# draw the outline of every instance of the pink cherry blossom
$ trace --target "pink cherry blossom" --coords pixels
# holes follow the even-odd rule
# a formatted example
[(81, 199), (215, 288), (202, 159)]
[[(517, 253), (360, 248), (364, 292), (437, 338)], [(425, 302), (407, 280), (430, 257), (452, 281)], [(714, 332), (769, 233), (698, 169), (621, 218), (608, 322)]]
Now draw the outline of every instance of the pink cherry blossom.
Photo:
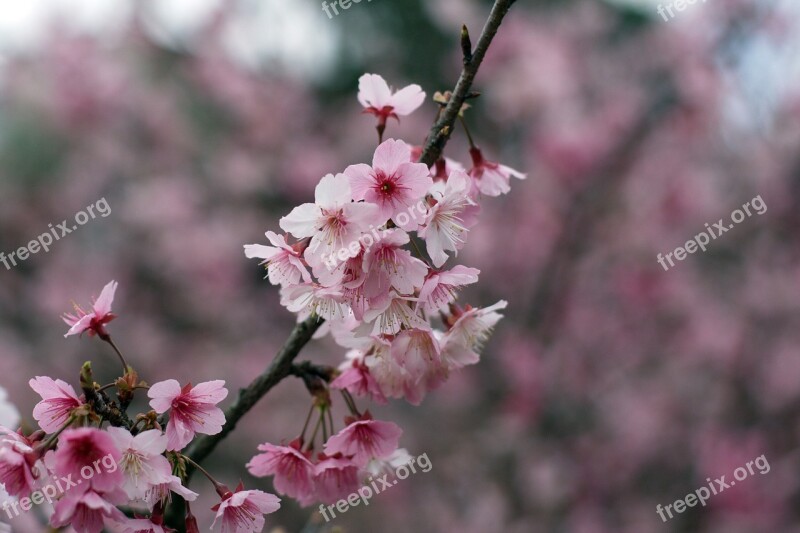
[(216, 513), (212, 526), (212, 530), (219, 520), (221, 524), (221, 533), (249, 533), (262, 531), (265, 523), (264, 515), (273, 513), (280, 508), (280, 499), (273, 495), (257, 490), (241, 490), (241, 485), (234, 493), (228, 492), (221, 502), (213, 508)]
[(92, 305), (92, 311), (88, 313), (76, 304), (74, 306), (75, 314), (65, 313), (62, 318), (70, 327), (65, 337), (82, 333), (88, 331), (90, 336), (97, 335), (104, 339), (109, 336), (104, 326), (117, 317), (111, 311), (111, 307), (117, 287), (117, 282), (111, 281), (103, 288), (99, 298), (94, 301)]
[(396, 291), (391, 291), (388, 296), (365, 313), (363, 327), (359, 327), (364, 333), (375, 336), (380, 335), (394, 335), (402, 329), (427, 328), (429, 324), (417, 313), (413, 305), (415, 298), (399, 295)]
[(463, 287), (478, 282), (480, 272), (478, 269), (466, 267), (462, 265), (457, 265), (450, 270), (439, 272), (433, 271), (428, 275), (418, 296), (420, 305), (429, 313), (434, 313), (444, 308), (456, 299), (458, 291)]
[(171, 409), (166, 432), (168, 440), (167, 449), (178, 451), (184, 448), (194, 437), (196, 433), (214, 435), (220, 432), (225, 421), (224, 413), (215, 405), (227, 397), (229, 391), (224, 387), (225, 381), (219, 380), (201, 383), (194, 386), (188, 384), (182, 388), (176, 380), (170, 379), (152, 385), (148, 391), (151, 406), (159, 415)]
[(319, 461), (315, 467), (315, 483), (316, 499), (324, 503), (330, 504), (356, 491), (359, 487), (358, 474), (359, 468), (351, 459), (339, 456), (329, 457), (324, 454), (319, 454)]
[(343, 372), (329, 384), (331, 388), (346, 390), (355, 396), (365, 396), (379, 404), (386, 404), (387, 401), (381, 390), (379, 385), (375, 379), (371, 374), (369, 368), (364, 361), (364, 353), (360, 350), (350, 350), (346, 355), (346, 361), (338, 368)]
[(314, 283), (310, 283), (281, 288), (281, 305), (285, 306), (290, 312), (309, 314), (313, 313), (327, 320), (340, 319), (346, 316), (347, 306), (342, 291), (337, 287), (324, 287)]
[(304, 453), (299, 450), (300, 444), (298, 440), (291, 446), (278, 446), (267, 443), (258, 446), (258, 451), (265, 452), (254, 456), (247, 465), (249, 472), (256, 477), (274, 475), (274, 486), (277, 492), (296, 499), (302, 505), (308, 505), (314, 501), (313, 478), (315, 474), (315, 466)]
[(166, 480), (150, 485), (143, 499), (150, 509), (154, 508), (156, 504), (164, 504), (171, 500), (172, 492), (178, 495), (186, 501), (195, 501), (199, 495), (183, 486), (181, 479), (174, 475), (168, 475)]
[(139, 433), (134, 436), (125, 428), (111, 427), (107, 430), (121, 454), (119, 466), (125, 477), (123, 488), (131, 500), (143, 500), (151, 487), (168, 481), (172, 474), (172, 470), (169, 462), (162, 454), (166, 451), (167, 443), (167, 438), (160, 430), (150, 430)]
[(428, 268), (424, 262), (412, 256), (411, 251), (401, 248), (410, 242), (410, 237), (405, 231), (398, 229), (393, 229), (382, 234), (380, 240), (371, 247), (364, 257), (364, 264), (363, 269), (366, 273), (366, 278), (364, 282), (364, 292), (367, 297), (373, 299), (387, 295), (389, 290), (393, 288), (401, 295), (410, 295), (423, 285)]
[(259, 258), (264, 260), (261, 264), (266, 265), (270, 282), (275, 285), (287, 286), (299, 283), (301, 278), (305, 282), (311, 282), (311, 277), (304, 263), (302, 255), (305, 247), (298, 244), (291, 246), (287, 244), (285, 236), (277, 234), (268, 230), (265, 235), (273, 246), (254, 244), (244, 246), (246, 258)]
[(126, 520), (125, 516), (108, 498), (112, 495), (117, 496), (117, 493), (107, 493), (88, 488), (87, 484), (67, 490), (64, 495), (55, 505), (53, 514), (50, 520), (50, 525), (56, 528), (70, 526), (78, 533), (99, 533), (103, 530), (106, 519), (113, 522), (121, 522)]
[(394, 93), (383, 78), (376, 74), (364, 74), (359, 80), (359, 88), (358, 99), (365, 111), (378, 117), (380, 124), (385, 124), (387, 119), (391, 117), (396, 119), (400, 116), (408, 115), (421, 106), (425, 98), (425, 94), (419, 85), (410, 85)]
[(361, 419), (350, 421), (348, 425), (336, 434), (330, 437), (324, 446), (325, 454), (333, 456), (340, 452), (343, 456), (350, 456), (352, 461), (359, 466), (363, 467), (374, 458), (381, 459), (389, 457), (398, 447), (400, 437), (403, 433), (401, 428), (392, 422), (377, 421), (372, 419), (371, 415), (367, 412)]
[(26, 437), (7, 428), (0, 426), (0, 435), (4, 435), (0, 441), (0, 483), (11, 496), (22, 497), (29, 496), (34, 489), (36, 478), (34, 471), (37, 455), (33, 450), (32, 443)]
[(42, 429), (48, 433), (55, 433), (66, 423), (73, 411), (83, 403), (77, 396), (73, 387), (69, 384), (61, 380), (55, 380), (46, 376), (37, 376), (29, 381), (29, 386), (42, 397), (42, 401), (38, 402), (34, 408), (33, 415)]
[(473, 189), (472, 193), (474, 197), (477, 191), (488, 196), (497, 196), (510, 192), (510, 177), (514, 177), (520, 179), (525, 179), (527, 175), (504, 165), (485, 160), (480, 149), (472, 147), (470, 153), (472, 158), (473, 166), (469, 171), (469, 175), (473, 180)]
[(406, 382), (404, 388), (405, 394), (416, 398), (436, 388), (448, 378), (448, 369), (442, 362), (440, 344), (430, 328), (416, 329), (404, 329), (394, 340), (391, 347), (391, 356), (406, 372)]
[[(399, 140), (389, 139), (378, 146), (374, 154), (372, 167), (365, 164), (350, 165), (344, 173), (349, 180), (353, 200), (359, 201), (364, 200), (369, 204), (375, 204), (379, 207), (380, 217), (384, 222), (389, 219), (402, 228), (412, 230), (418, 226), (423, 213), (418, 213), (417, 205), (433, 183), (427, 167), (423, 164), (411, 162), (411, 150), (409, 145)], [(402, 212), (406, 216), (399, 216)]]
[(480, 208), (470, 197), (471, 180), (463, 171), (456, 171), (451, 174), (446, 183), (438, 182), (432, 187), (429, 198), (433, 203), (424, 219), (424, 226), (418, 234), (425, 239), (428, 253), (433, 261), (434, 266), (439, 267), (447, 261), (446, 251), (456, 252), (462, 248), (466, 242), (466, 235), (470, 228), (475, 225)]
[(86, 471), (91, 470), (92, 474), (84, 484), (91, 486), (93, 490), (100, 492), (112, 491), (118, 488), (123, 484), (124, 478), (122, 472), (118, 467), (122, 455), (115, 444), (114, 440), (108, 432), (93, 428), (66, 429), (59, 437), (57, 449), (53, 458), (53, 470), (56, 475), (63, 478), (71, 477), (75, 480), (83, 479), (82, 469), (86, 466)]
[(455, 322), (445, 334), (447, 340), (457, 342), (464, 346), (470, 347), (474, 349), (480, 349), (491, 333), (494, 327), (503, 316), (495, 311), (507, 308), (507, 302), (502, 300), (493, 305), (485, 308), (469, 308), (465, 311), (455, 310), (454, 316)]
[(312, 265), (322, 263), (331, 253), (338, 257), (340, 253), (346, 258), (353, 255), (350, 245), (357, 242), (362, 233), (369, 230), (371, 225), (381, 225), (386, 219), (380, 220), (378, 209), (369, 203), (351, 203), (351, 187), (345, 174), (328, 174), (322, 178), (315, 190), (315, 203), (309, 203), (298, 206), (280, 220), (281, 228), (298, 238), (312, 237), (309, 245), (305, 252), (305, 258)]

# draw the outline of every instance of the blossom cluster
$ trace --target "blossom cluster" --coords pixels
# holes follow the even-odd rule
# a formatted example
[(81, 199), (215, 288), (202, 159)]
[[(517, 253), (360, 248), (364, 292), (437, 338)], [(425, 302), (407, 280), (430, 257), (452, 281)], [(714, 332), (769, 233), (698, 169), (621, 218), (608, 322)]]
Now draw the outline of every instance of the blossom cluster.
[[(332, 503), (355, 491), (368, 476), (375, 476), (410, 457), (399, 445), (403, 429), (391, 422), (374, 420), (369, 410), (359, 411), (354, 396), (385, 404), (388, 398), (402, 398), (415, 405), (447, 379), (451, 372), (479, 361), (479, 351), (500, 318), (505, 301), (483, 308), (457, 304), (459, 290), (478, 281), (479, 270), (460, 265), (444, 266), (465, 245), (470, 228), (476, 224), (482, 197), (508, 193), (510, 178), (525, 176), (507, 167), (486, 161), (477, 147), (471, 146), (473, 166), (468, 170), (455, 161), (442, 159), (430, 167), (420, 161), (423, 150), (396, 139), (381, 140), (389, 119), (412, 113), (426, 97), (417, 85), (393, 93), (381, 76), (367, 74), (360, 79), (359, 100), (378, 120), (379, 143), (371, 164), (351, 165), (341, 173), (325, 175), (316, 188), (315, 201), (296, 207), (279, 222), (286, 234), (266, 233), (272, 246), (246, 245), (245, 255), (263, 259), (271, 282), (281, 286), (281, 303), (303, 320), (315, 316), (337, 343), (348, 350), (339, 370), (310, 365), (300, 371), (314, 400), (300, 436), (286, 445), (262, 444), (246, 467), (255, 477), (274, 476), (274, 489), (306, 506), (314, 502)], [(94, 381), (90, 362), (82, 366), (79, 391), (66, 381), (38, 375), (28, 383), (41, 398), (32, 411), (40, 429), (30, 434), (7, 427), (17, 424), (19, 414), (0, 397), (0, 415), (8, 425), (0, 425), (0, 486), (24, 511), (44, 493), (53, 505), (48, 520), (53, 529), (70, 526), (79, 533), (100, 533), (105, 527), (125, 533), (161, 533), (170, 531), (166, 512), (174, 494), (186, 501), (185, 531), (199, 531), (190, 505), (199, 495), (188, 488), (188, 470), (196, 469), (209, 479), (220, 499), (214, 509), (222, 533), (246, 533), (263, 530), (266, 515), (280, 508), (280, 498), (259, 490), (229, 489), (183, 452), (198, 435), (220, 435), (227, 420), (219, 404), (229, 395), (223, 380), (192, 384), (169, 379), (148, 385), (128, 363), (107, 328), (118, 316), (111, 311), (118, 284), (111, 280), (87, 310), (77, 305), (61, 318), (70, 327), (64, 337), (88, 335), (106, 343), (120, 360), (123, 375), (105, 386)], [(338, 433), (333, 420), (331, 393), (338, 390), (349, 413)], [(128, 408), (139, 390), (146, 390), (150, 410), (131, 417)], [(319, 416), (310, 437), (305, 437), (315, 410)], [(424, 241), (426, 256), (416, 241)]]
[[(352, 493), (369, 473), (408, 454), (397, 446), (401, 430), (393, 423), (376, 421), (359, 411), (352, 397), (361, 397), (382, 404), (395, 397), (419, 406), (425, 395), (445, 382), (451, 373), (479, 361), (479, 352), (506, 307), (504, 300), (486, 308), (459, 305), (456, 300), (461, 289), (478, 281), (479, 270), (461, 265), (446, 266), (451, 254), (456, 256), (466, 243), (470, 229), (477, 223), (482, 197), (509, 193), (511, 177), (526, 177), (512, 168), (485, 160), (480, 149), (471, 144), (472, 167), (467, 170), (458, 161), (442, 158), (430, 166), (419, 162), (424, 150), (397, 139), (382, 140), (388, 119), (410, 114), (422, 104), (426, 95), (414, 84), (394, 93), (382, 77), (368, 73), (360, 78), (358, 99), (367, 113), (377, 116), (379, 141), (371, 163), (349, 165), (343, 172), (324, 176), (316, 187), (314, 202), (297, 206), (278, 223), (285, 234), (266, 232), (270, 245), (245, 245), (246, 257), (263, 259), (270, 283), (280, 286), (281, 303), (301, 320), (316, 315), (327, 322), (322, 326), (347, 353), (327, 391), (318, 398), (323, 436), (330, 435), (319, 454), (314, 454), (314, 436), (306, 443), (305, 432), (286, 446), (264, 443), (248, 466), (253, 476), (274, 476), (275, 490), (306, 505), (316, 501), (330, 503)], [(351, 413), (343, 430), (335, 434), (332, 420), (326, 421), (330, 389), (340, 390)]]
[[(181, 452), (198, 434), (213, 435), (222, 431), (225, 416), (217, 404), (227, 397), (228, 391), (220, 380), (181, 386), (178, 381), (170, 379), (147, 386), (124, 360), (106, 327), (116, 316), (110, 311), (118, 284), (114, 280), (105, 286), (88, 312), (75, 304), (75, 311), (62, 317), (70, 327), (66, 336), (86, 334), (108, 342), (119, 355), (123, 364), (123, 377), (105, 387), (92, 382), (90, 366), (85, 365), (81, 377), (82, 395), (66, 381), (38, 375), (28, 383), (42, 399), (34, 408), (33, 416), (41, 428), (29, 436), (0, 424), (0, 481), (13, 505), (4, 502), (4, 509), (25, 510), (44, 493), (49, 503), (54, 503), (48, 522), (55, 528), (70, 526), (79, 533), (100, 533), (106, 526), (125, 533), (161, 533), (172, 531), (164, 522), (166, 506), (174, 493), (190, 503), (199, 495), (185, 486), (187, 459)], [(264, 524), (264, 515), (276, 511), (280, 506), (278, 497), (256, 490), (244, 490), (241, 485), (234, 491), (211, 479), (220, 498), (215, 521), (225, 533), (260, 531)], [(133, 423), (123, 414), (136, 389), (146, 389), (152, 411), (136, 416)], [(199, 530), (189, 508), (186, 518), (186, 530), (191, 533)], [(17, 424), (10, 406), (4, 408), (4, 421)], [(117, 388), (117, 401), (111, 401), (105, 391), (113, 386)], [(132, 518), (120, 510), (120, 506), (138, 510)], [(104, 426), (105, 418), (115, 415), (117, 425)], [(109, 409), (98, 414), (98, 397)]]

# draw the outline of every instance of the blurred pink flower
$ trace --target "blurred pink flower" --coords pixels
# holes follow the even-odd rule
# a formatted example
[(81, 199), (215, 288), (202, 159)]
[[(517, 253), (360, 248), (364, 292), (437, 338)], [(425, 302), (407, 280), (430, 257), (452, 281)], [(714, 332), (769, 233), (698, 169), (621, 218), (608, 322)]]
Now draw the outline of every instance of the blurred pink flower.
[[(79, 481), (86, 478), (83, 469), (88, 468), (92, 473), (86, 484), (96, 491), (109, 492), (119, 488), (123, 484), (124, 478), (122, 472), (118, 467), (121, 457), (120, 451), (116, 447), (114, 440), (108, 432), (93, 428), (66, 429), (59, 437), (58, 446), (53, 459), (53, 470), (55, 474), (63, 478), (71, 478)], [(105, 463), (113, 461), (113, 469)]]
[(372, 459), (383, 459), (388, 457), (397, 450), (400, 437), (403, 433), (401, 428), (392, 422), (379, 421), (373, 420), (368, 411), (359, 420), (349, 419), (348, 425), (336, 434), (330, 437), (324, 446), (325, 454), (333, 456), (339, 453), (345, 456), (351, 456), (351, 460), (357, 465), (363, 467)]
[(315, 467), (315, 489), (317, 499), (323, 503), (330, 504), (356, 491), (359, 487), (358, 473), (360, 468), (350, 459), (338, 456), (334, 457), (329, 457), (324, 454), (319, 454), (319, 461)]
[(314, 501), (314, 495), (313, 478), (315, 474), (315, 466), (304, 453), (300, 451), (300, 443), (298, 439), (288, 446), (278, 446), (267, 443), (258, 446), (259, 451), (264, 452), (253, 457), (246, 466), (251, 474), (257, 477), (273, 475), (275, 490), (282, 494), (297, 499), (301, 505), (308, 505)]
[(112, 502), (107, 499), (112, 494), (95, 491), (84, 484), (84, 491), (77, 487), (65, 492), (64, 496), (55, 504), (54, 512), (50, 520), (50, 525), (57, 528), (71, 526), (78, 533), (100, 533), (103, 529), (106, 518), (116, 522), (126, 521), (126, 517)]

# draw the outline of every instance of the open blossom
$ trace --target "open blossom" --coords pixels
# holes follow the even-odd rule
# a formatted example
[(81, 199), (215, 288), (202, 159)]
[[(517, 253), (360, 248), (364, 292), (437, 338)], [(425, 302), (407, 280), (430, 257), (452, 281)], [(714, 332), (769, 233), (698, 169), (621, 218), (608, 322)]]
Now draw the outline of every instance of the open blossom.
[(473, 166), (469, 171), (469, 175), (473, 180), (473, 189), (472, 193), (474, 197), (478, 191), (488, 196), (497, 196), (510, 192), (510, 179), (512, 176), (519, 179), (525, 179), (527, 175), (509, 167), (493, 162), (485, 160), (480, 149), (473, 147), (470, 152), (472, 158)]
[(273, 513), (280, 508), (280, 499), (273, 495), (257, 490), (251, 490), (243, 491), (241, 485), (233, 492), (228, 492), (219, 504), (211, 509), (217, 512), (212, 526), (212, 530), (219, 520), (221, 524), (221, 533), (249, 533), (262, 531), (265, 523), (264, 515)]
[(36, 477), (34, 470), (37, 457), (32, 447), (34, 443), (22, 435), (0, 425), (0, 434), (2, 438), (0, 442), (0, 484), (11, 496), (22, 497), (29, 496), (33, 490), (36, 482)]
[(377, 403), (386, 405), (387, 401), (381, 390), (379, 385), (375, 379), (371, 374), (369, 368), (364, 361), (364, 353), (360, 350), (350, 350), (346, 355), (346, 361), (338, 368), (343, 372), (330, 383), (330, 388), (346, 390), (355, 396), (366, 396)]
[(82, 333), (88, 331), (90, 336), (99, 335), (102, 339), (109, 336), (104, 326), (117, 317), (111, 311), (111, 307), (117, 287), (117, 282), (111, 280), (102, 290), (101, 295), (92, 303), (92, 311), (88, 313), (76, 304), (74, 306), (75, 314), (65, 313), (62, 318), (70, 327), (65, 337)]
[(330, 504), (358, 490), (360, 484), (358, 478), (359, 467), (349, 458), (339, 456), (331, 457), (319, 453), (319, 461), (315, 467), (315, 489), (317, 499), (326, 504)]
[(376, 207), (367, 203), (355, 203), (351, 201), (351, 192), (347, 177), (342, 174), (328, 174), (322, 178), (315, 190), (315, 203), (306, 203), (295, 208), (286, 216), (280, 219), (281, 228), (298, 238), (312, 237), (309, 245), (305, 252), (305, 258), (311, 265), (322, 263), (324, 257), (334, 254), (354, 255), (358, 252), (351, 252), (351, 243), (357, 243), (362, 233), (369, 230), (370, 225), (379, 225), (386, 221), (378, 219), (378, 211)]
[(307, 283), (311, 281), (311, 277), (303, 261), (302, 254), (305, 247), (299, 243), (293, 246), (288, 245), (285, 237), (268, 230), (265, 235), (273, 246), (254, 244), (244, 246), (246, 257), (265, 259), (262, 263), (267, 266), (269, 279), (272, 284), (284, 286), (297, 284), (302, 280)]
[(493, 305), (485, 308), (469, 308), (463, 311), (455, 309), (454, 315), (455, 321), (445, 335), (448, 340), (455, 341), (465, 346), (475, 349), (480, 349), (491, 333), (494, 327), (503, 316), (495, 311), (507, 308), (507, 302), (502, 300)]
[(402, 434), (402, 429), (392, 422), (378, 421), (372, 419), (368, 412), (358, 420), (350, 419), (348, 425), (336, 434), (329, 438), (324, 447), (325, 454), (333, 456), (339, 453), (345, 456), (350, 456), (352, 461), (356, 464), (363, 467), (371, 460), (375, 458), (381, 459), (389, 457), (398, 447), (399, 441)]
[(358, 201), (364, 200), (369, 204), (374, 204), (378, 206), (382, 223), (391, 218), (395, 224), (404, 229), (413, 230), (420, 224), (415, 210), (418, 203), (433, 184), (427, 165), (411, 162), (411, 146), (400, 140), (389, 139), (378, 146), (374, 154), (372, 166), (359, 164), (349, 166), (344, 173), (349, 180), (353, 200)]
[(122, 522), (126, 520), (125, 515), (114, 505), (121, 502), (119, 494), (120, 491), (108, 492), (96, 491), (85, 484), (66, 491), (64, 495), (55, 505), (53, 514), (50, 520), (50, 525), (56, 528), (70, 526), (78, 533), (100, 533), (104, 528), (105, 521)]
[(69, 384), (61, 380), (55, 380), (46, 376), (37, 376), (29, 381), (29, 386), (42, 397), (42, 401), (38, 402), (34, 408), (33, 415), (43, 430), (48, 433), (55, 433), (67, 422), (73, 411), (83, 403), (77, 396), (73, 387)]
[(267, 443), (258, 446), (258, 450), (262, 452), (251, 459), (247, 466), (250, 473), (257, 477), (274, 475), (274, 486), (276, 491), (296, 499), (302, 505), (308, 505), (314, 501), (314, 491), (313, 478), (315, 474), (315, 466), (305, 454), (299, 450), (300, 442), (296, 441), (288, 446), (278, 446)]
[(382, 234), (380, 240), (371, 247), (364, 257), (364, 265), (363, 269), (366, 274), (364, 289), (366, 296), (373, 299), (378, 296), (385, 296), (392, 287), (401, 295), (410, 295), (423, 285), (428, 268), (424, 262), (412, 256), (411, 252), (401, 247), (410, 242), (410, 237), (406, 232), (399, 229), (393, 229)]
[(425, 94), (419, 85), (410, 85), (394, 93), (383, 78), (376, 74), (364, 74), (359, 80), (358, 100), (368, 113), (375, 115), (379, 120), (379, 124), (384, 125), (389, 117), (398, 119), (398, 116), (407, 116), (421, 106), (425, 98)]
[(340, 319), (346, 315), (347, 306), (342, 291), (336, 287), (324, 287), (314, 283), (310, 283), (281, 288), (281, 305), (285, 306), (289, 311), (296, 313), (315, 314), (327, 320)]
[(419, 304), (423, 306), (426, 312), (434, 313), (445, 307), (456, 299), (458, 291), (463, 287), (477, 282), (480, 273), (478, 269), (466, 267), (462, 265), (457, 265), (448, 271), (432, 271), (425, 281), (419, 294)]
[(53, 469), (56, 475), (65, 478), (70, 476), (74, 479), (82, 479), (81, 469), (87, 467), (92, 469), (92, 475), (88, 483), (96, 491), (102, 492), (115, 490), (123, 484), (123, 475), (118, 467), (121, 457), (120, 451), (116, 447), (114, 440), (108, 432), (94, 428), (66, 429), (59, 437), (58, 446), (53, 459)]
[(434, 204), (429, 210), (424, 221), (424, 226), (419, 233), (421, 237), (425, 239), (428, 253), (433, 261), (434, 266), (439, 267), (447, 261), (446, 251), (456, 252), (462, 248), (466, 241), (466, 235), (470, 228), (475, 225), (480, 208), (470, 197), (471, 180), (463, 171), (456, 171), (451, 174), (446, 183), (438, 182), (432, 187), (430, 198)]
[(166, 449), (177, 451), (183, 449), (194, 437), (196, 433), (214, 435), (220, 432), (225, 421), (224, 413), (215, 405), (227, 397), (228, 391), (224, 386), (225, 382), (221, 380), (200, 383), (193, 387), (190, 383), (182, 388), (177, 380), (172, 379), (153, 384), (147, 394), (151, 398), (150, 405), (157, 413), (161, 414), (171, 409), (170, 416), (166, 432), (168, 441)]
[(121, 454), (119, 466), (125, 477), (122, 487), (131, 500), (143, 500), (151, 486), (166, 482), (171, 477), (172, 471), (169, 461), (162, 455), (165, 451), (167, 446), (167, 438), (160, 430), (150, 430), (142, 432), (134, 436), (125, 428), (111, 427), (107, 430)]

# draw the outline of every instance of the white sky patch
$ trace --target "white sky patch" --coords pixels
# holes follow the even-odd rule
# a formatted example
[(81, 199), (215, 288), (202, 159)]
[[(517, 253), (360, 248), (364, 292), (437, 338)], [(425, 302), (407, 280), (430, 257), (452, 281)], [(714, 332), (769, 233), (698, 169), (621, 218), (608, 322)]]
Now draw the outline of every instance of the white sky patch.
[[(222, 31), (223, 46), (238, 60), (249, 68), (276, 67), (299, 78), (319, 79), (329, 74), (340, 48), (339, 27), (327, 19), (315, 2), (299, 2), (295, 0), (237, 0), (224, 8), (229, 10), (226, 27)], [(110, 38), (118, 35), (132, 14), (135, 0), (7, 0), (0, 8), (0, 69), (9, 55), (34, 49), (44, 41), (54, 21), (70, 30)], [(194, 38), (223, 4), (223, 0), (143, 0), (142, 19), (144, 28), (154, 40), (164, 46), (190, 49)]]

